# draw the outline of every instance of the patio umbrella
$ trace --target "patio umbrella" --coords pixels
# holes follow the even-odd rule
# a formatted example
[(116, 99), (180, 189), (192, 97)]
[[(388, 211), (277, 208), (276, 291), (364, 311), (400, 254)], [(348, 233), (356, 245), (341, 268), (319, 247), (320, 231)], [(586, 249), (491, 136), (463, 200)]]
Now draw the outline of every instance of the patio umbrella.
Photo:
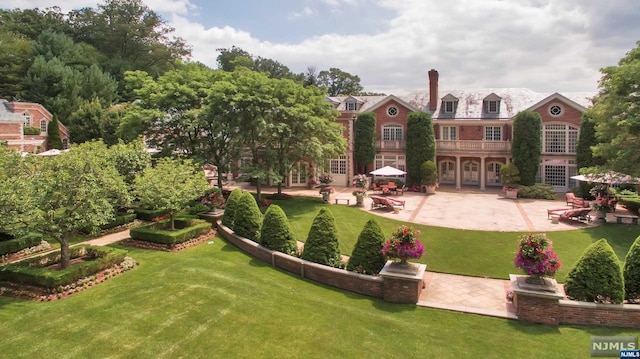
[(406, 174), (406, 172), (396, 168), (390, 166), (386, 166), (370, 172), (370, 174), (374, 175), (375, 176), (400, 176)]
[(636, 184), (640, 182), (640, 178), (635, 178), (631, 176), (616, 172), (612, 171), (604, 173), (596, 174), (579, 175), (573, 176), (570, 178), (580, 181), (597, 183), (610, 184), (622, 184), (627, 183)]

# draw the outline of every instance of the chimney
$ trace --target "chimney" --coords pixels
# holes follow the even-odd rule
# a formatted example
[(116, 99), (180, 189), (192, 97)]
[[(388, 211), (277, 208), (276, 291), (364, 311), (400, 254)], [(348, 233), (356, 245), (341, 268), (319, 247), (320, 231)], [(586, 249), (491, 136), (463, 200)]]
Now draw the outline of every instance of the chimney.
[(429, 81), (429, 109), (433, 111), (437, 108), (438, 100), (439, 96), (438, 95), (438, 80), (439, 74), (435, 69), (431, 69), (428, 73)]

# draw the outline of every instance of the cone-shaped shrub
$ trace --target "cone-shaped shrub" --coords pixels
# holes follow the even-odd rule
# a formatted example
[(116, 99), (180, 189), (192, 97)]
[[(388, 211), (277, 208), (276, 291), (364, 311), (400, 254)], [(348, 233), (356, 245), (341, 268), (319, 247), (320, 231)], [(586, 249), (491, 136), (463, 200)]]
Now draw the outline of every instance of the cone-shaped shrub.
[(290, 226), (285, 213), (278, 205), (272, 204), (266, 211), (261, 230), (260, 239), (260, 243), (264, 246), (272, 250), (279, 251), (287, 254), (294, 255), (297, 253), (297, 243), (293, 236)]
[(240, 198), (242, 195), (242, 190), (236, 187), (230, 194), (228, 198), (226, 203), (222, 220), (223, 225), (233, 229), (234, 218), (236, 207)]
[(370, 219), (365, 225), (360, 233), (347, 266), (347, 270), (367, 274), (377, 274), (382, 269), (386, 262), (385, 258), (381, 251), (385, 238), (379, 223), (374, 219)]
[(612, 248), (608, 243), (606, 239), (603, 238), (590, 245), (578, 260), (567, 276), (565, 283), (565, 291), (567, 295), (575, 300), (591, 302), (610, 303), (622, 303), (624, 294), (624, 286), (622, 272), (619, 261)]
[(334, 217), (328, 209), (322, 208), (316, 217), (315, 217), (307, 237), (302, 254), (302, 259), (313, 262), (336, 267), (340, 266), (340, 258), (339, 245)]
[(634, 302), (640, 301), (640, 236), (638, 236), (630, 248), (625, 258), (624, 272), (623, 270), (624, 277), (625, 299)]
[(244, 192), (237, 202), (235, 210), (233, 228), (236, 235), (258, 242), (259, 241), (260, 231), (263, 219), (262, 218), (262, 214), (256, 201), (252, 194), (248, 192)]

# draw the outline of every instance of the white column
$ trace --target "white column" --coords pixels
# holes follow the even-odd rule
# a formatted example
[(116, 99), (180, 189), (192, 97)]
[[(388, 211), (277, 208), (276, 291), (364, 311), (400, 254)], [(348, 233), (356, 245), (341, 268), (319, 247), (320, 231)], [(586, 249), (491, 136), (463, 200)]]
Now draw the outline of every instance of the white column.
[(459, 156), (456, 156), (456, 189), (461, 189), (461, 160)]
[(485, 161), (486, 157), (483, 156), (479, 158), (481, 159), (480, 163), (480, 190), (485, 190), (486, 182), (486, 168)]

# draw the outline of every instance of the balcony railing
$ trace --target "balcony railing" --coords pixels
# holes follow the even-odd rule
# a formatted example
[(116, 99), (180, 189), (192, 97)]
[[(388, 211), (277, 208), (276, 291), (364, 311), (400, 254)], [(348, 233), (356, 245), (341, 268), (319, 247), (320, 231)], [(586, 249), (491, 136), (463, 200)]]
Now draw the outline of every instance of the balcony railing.
[(406, 147), (406, 141), (394, 140), (389, 141), (381, 140), (376, 140), (376, 149), (379, 150), (404, 150)]
[(436, 142), (436, 147), (437, 151), (464, 152), (510, 152), (511, 142), (507, 141), (493, 141), (471, 140), (460, 140), (456, 141), (438, 140)]

